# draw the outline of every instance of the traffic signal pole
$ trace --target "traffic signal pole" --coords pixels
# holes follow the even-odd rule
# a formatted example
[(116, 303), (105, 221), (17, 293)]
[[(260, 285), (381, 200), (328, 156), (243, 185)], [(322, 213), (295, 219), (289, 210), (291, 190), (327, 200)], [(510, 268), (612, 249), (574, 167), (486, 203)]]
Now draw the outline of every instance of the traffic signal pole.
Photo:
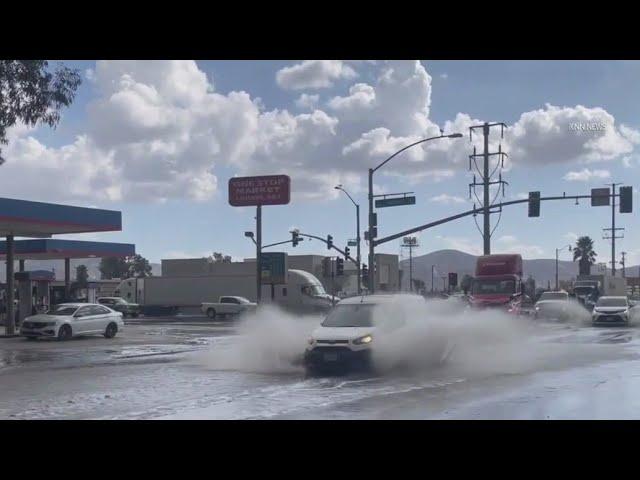
[[(347, 253), (334, 245), (331, 245), (330, 248), (335, 250), (337, 251), (348, 260), (355, 264), (357, 263), (357, 260), (352, 257), (351, 256), (346, 254)], [(320, 241), (326, 244), (328, 244), (327, 240), (321, 237), (313, 235), (302, 233), (300, 231), (299, 235), (302, 236), (315, 239)]]
[[(391, 235), (372, 241), (376, 246), (395, 240), (401, 237), (422, 231), (457, 219), (476, 214), (480, 214), (484, 211), (484, 207), (480, 207), (438, 220)], [(568, 196), (564, 195), (560, 196), (541, 197), (539, 201), (562, 200), (572, 200), (592, 198), (592, 195), (578, 195)], [(520, 199), (492, 205), (492, 208), (501, 208), (506, 206), (530, 202), (529, 199)]]
[(612, 208), (612, 214), (611, 229), (602, 229), (606, 231), (611, 231), (611, 235), (602, 237), (605, 239), (611, 239), (611, 272), (614, 278), (616, 274), (615, 245), (616, 239), (625, 238), (622, 236), (618, 236), (616, 232), (620, 230), (624, 230), (624, 228), (616, 228), (615, 223), (615, 210), (616, 204), (615, 200), (616, 196), (615, 189), (616, 185), (622, 185), (619, 183), (614, 183), (610, 184), (607, 184), (611, 186), (611, 194), (612, 200), (611, 204)]

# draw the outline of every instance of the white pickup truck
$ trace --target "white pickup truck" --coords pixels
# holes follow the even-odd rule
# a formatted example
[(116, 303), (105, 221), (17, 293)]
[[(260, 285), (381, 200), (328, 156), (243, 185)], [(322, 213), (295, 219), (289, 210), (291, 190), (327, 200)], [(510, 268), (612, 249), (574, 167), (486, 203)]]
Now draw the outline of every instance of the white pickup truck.
[(214, 319), (217, 317), (225, 317), (238, 316), (245, 313), (256, 310), (257, 304), (249, 301), (248, 299), (238, 296), (222, 296), (217, 303), (210, 303), (206, 302), (201, 304), (201, 309), (210, 319)]

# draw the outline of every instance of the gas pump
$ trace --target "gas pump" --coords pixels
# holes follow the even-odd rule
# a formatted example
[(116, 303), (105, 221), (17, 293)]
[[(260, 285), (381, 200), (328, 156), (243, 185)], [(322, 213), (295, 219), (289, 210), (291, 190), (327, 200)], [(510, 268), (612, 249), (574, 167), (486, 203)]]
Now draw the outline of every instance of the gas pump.
[(24, 319), (31, 315), (48, 311), (50, 304), (50, 283), (55, 280), (55, 273), (43, 270), (36, 271), (30, 271), (16, 272), (14, 277), (16, 281), (18, 289), (18, 307), (16, 313), (16, 323), (21, 324)]

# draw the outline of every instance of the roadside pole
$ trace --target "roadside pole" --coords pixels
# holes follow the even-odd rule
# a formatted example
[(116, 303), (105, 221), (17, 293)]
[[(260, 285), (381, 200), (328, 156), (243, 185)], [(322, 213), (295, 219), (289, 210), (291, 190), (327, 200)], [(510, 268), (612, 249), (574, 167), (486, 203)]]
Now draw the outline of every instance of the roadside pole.
[(335, 306), (335, 278), (334, 280), (335, 274), (335, 265), (334, 267), (335, 262), (332, 257), (331, 262), (331, 279), (332, 299), (332, 307)]
[(256, 210), (256, 275), (257, 299), (256, 303), (260, 304), (261, 300), (261, 277), (262, 273), (261, 268), (261, 228), (262, 224), (261, 219), (261, 205), (257, 205)]
[(256, 246), (256, 303), (260, 304), (262, 297), (262, 264), (261, 260), (262, 240), (262, 206), (273, 205), (284, 205), (290, 203), (290, 178), (286, 175), (269, 175), (265, 176), (243, 177), (230, 178), (228, 184), (228, 199), (230, 206), (239, 207), (256, 206), (256, 226), (255, 239), (252, 232), (245, 232), (245, 236), (253, 239)]
[(14, 235), (6, 235), (6, 249), (7, 253), (6, 258), (6, 286), (7, 290), (6, 301), (7, 299), (5, 326), (5, 333), (12, 336), (15, 332), (15, 320), (14, 297)]

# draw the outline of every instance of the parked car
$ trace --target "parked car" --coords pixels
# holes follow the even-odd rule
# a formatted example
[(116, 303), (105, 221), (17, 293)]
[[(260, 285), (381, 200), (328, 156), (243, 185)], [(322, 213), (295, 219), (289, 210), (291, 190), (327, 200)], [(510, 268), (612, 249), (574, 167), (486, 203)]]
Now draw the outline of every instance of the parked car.
[(123, 317), (125, 318), (128, 316), (135, 318), (139, 316), (140, 312), (140, 305), (135, 303), (131, 303), (124, 299), (120, 297), (102, 297), (97, 299), (98, 303), (106, 306), (116, 311), (121, 312)]
[(207, 315), (210, 319), (214, 319), (217, 317), (226, 317), (237, 316), (256, 310), (257, 304), (243, 297), (237, 296), (222, 296), (217, 303), (212, 303), (206, 302), (201, 304), (201, 311)]
[(611, 324), (618, 324), (629, 325), (631, 318), (631, 307), (626, 296), (604, 296), (599, 298), (592, 312), (592, 321), (594, 325)]
[(113, 338), (124, 326), (121, 313), (99, 304), (72, 303), (58, 305), (45, 314), (34, 315), (25, 318), (20, 328), (20, 334), (30, 340), (40, 337), (56, 338), (62, 341), (67, 340), (75, 336), (95, 334), (101, 334), (108, 338)]
[(534, 317), (537, 319), (544, 318), (564, 320), (568, 320), (570, 313), (569, 309), (570, 305), (570, 295), (565, 291), (548, 291), (543, 293), (535, 304), (534, 311)]

